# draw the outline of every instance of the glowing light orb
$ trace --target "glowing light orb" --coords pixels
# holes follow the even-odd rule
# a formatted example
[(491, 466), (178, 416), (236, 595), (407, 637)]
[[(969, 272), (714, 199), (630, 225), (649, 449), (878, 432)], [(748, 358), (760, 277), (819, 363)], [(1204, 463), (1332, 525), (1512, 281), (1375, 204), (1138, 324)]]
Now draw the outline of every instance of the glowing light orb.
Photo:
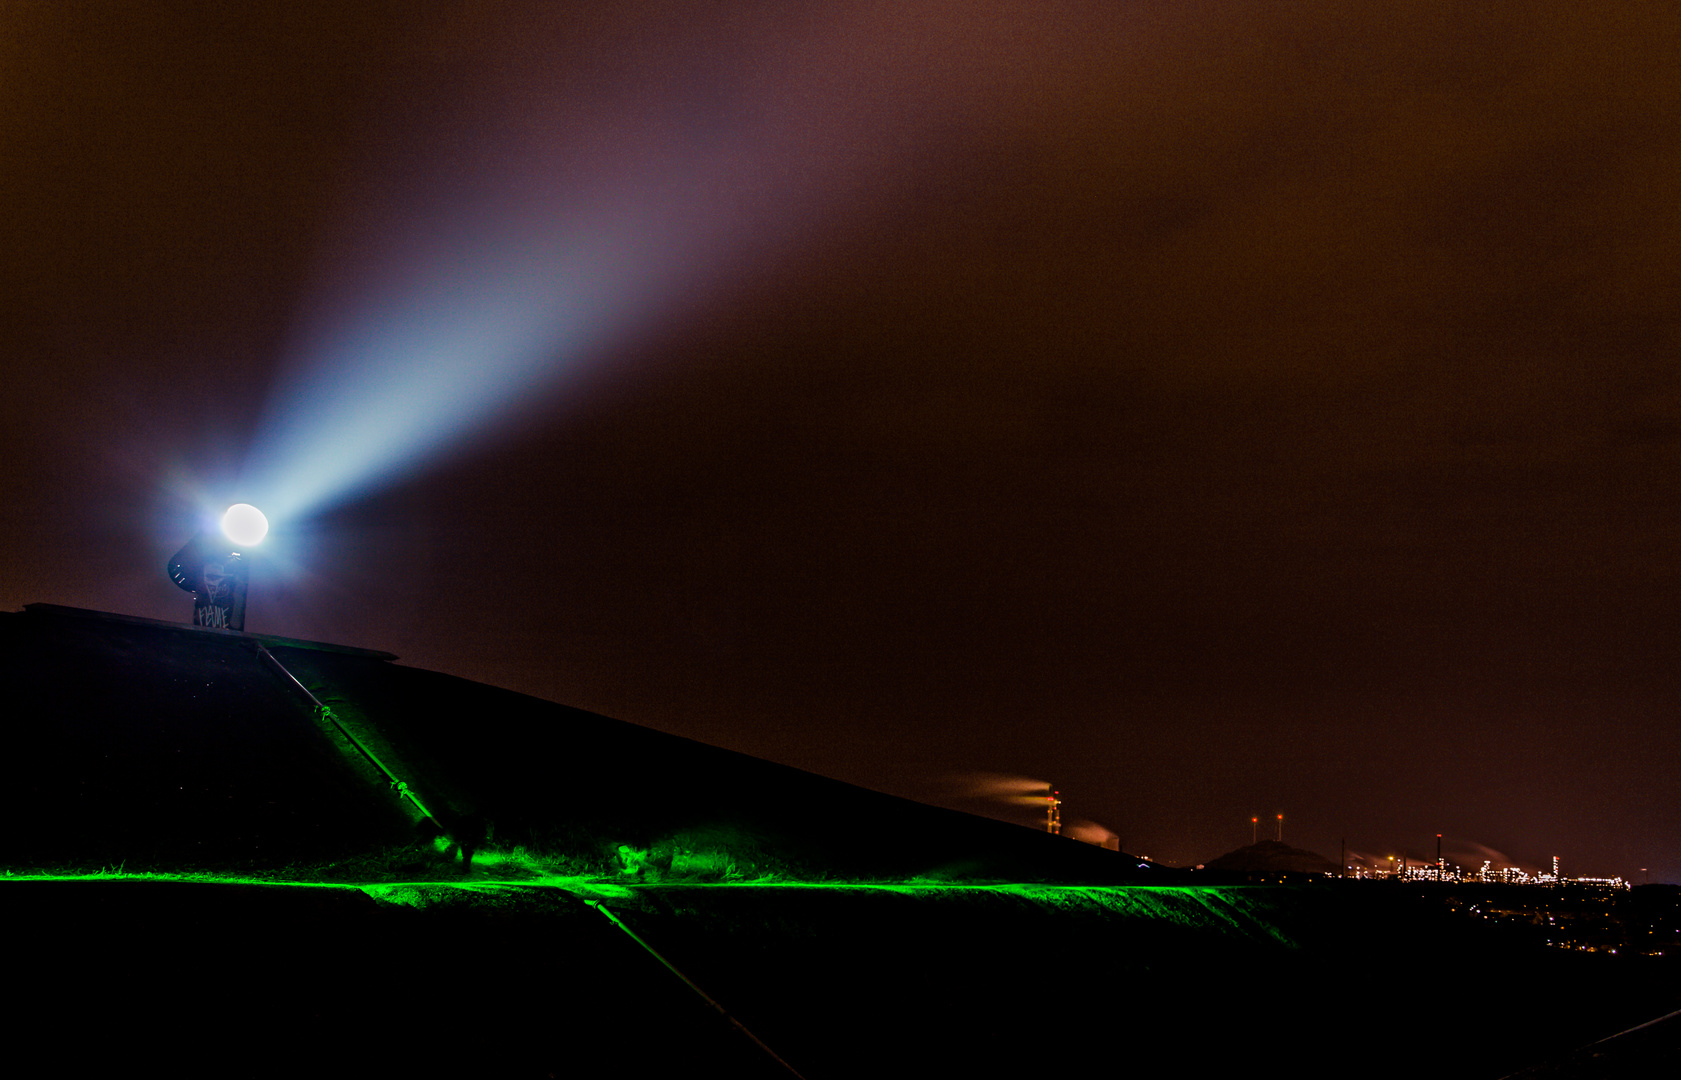
[(249, 504), (240, 503), (230, 507), (222, 518), (221, 527), (225, 535), (235, 543), (244, 546), (254, 546), (262, 541), (269, 529), (269, 523), (261, 511)]

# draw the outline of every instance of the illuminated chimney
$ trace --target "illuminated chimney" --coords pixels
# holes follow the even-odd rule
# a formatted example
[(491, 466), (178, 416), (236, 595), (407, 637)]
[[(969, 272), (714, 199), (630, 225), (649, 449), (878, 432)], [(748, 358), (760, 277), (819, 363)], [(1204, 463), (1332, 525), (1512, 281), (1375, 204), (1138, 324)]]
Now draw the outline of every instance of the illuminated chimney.
[(1047, 808), (1046, 831), (1051, 834), (1060, 835), (1060, 803), (1059, 792), (1052, 787), (1047, 798)]

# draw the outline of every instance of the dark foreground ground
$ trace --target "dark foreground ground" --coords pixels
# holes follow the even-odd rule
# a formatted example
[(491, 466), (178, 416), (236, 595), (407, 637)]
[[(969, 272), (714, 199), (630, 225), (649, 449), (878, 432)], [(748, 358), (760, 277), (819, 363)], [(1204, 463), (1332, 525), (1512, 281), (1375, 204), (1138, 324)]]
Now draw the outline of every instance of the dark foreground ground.
[(1671, 1076), (1679, 1045), (1673, 1023), (1617, 1062), (1603, 1054), (1570, 1064), (1576, 1048), (1681, 1006), (1681, 971), (1668, 959), (1538, 950), (1391, 890), (1261, 886), (1202, 889), (1006, 887), (439, 885), (358, 888), (106, 880), (50, 881), (0, 880), (0, 915), (13, 932), (11, 1044), (46, 1048), (59, 1072), (125, 1072), (162, 1065), (174, 1074), (568, 1076), (790, 1075), (585, 900), (604, 905), (804, 1076), (1124, 1076), (1142, 1071), (1217, 1077), (1283, 1064), (1299, 1074), (1501, 1076), (1552, 1061), (1545, 1076)]
[[(906, 801), (599, 716), (395, 663), (385, 654), (37, 606), (0, 620), (0, 917), (9, 987), (0, 1025), (18, 1075), (789, 1076), (789, 1071), (706, 1002), (703, 991), (804, 1077), (1083, 1077), (1268, 1073), (1500, 1077), (1535, 1066), (1559, 1075), (1676, 1076), (1677, 1024), (1659, 1024), (1594, 1051), (1580, 1047), (1681, 1007), (1677, 957), (1570, 952), (1536, 939), (1534, 915), (1364, 883), (1225, 885), (1034, 831)], [(1559, 907), (1547, 922), (1596, 943), (1602, 931), (1630, 943), (1627, 917)], [(439, 830), (483, 843), (469, 875)], [(398, 794), (384, 768), (419, 794), (435, 820)]]

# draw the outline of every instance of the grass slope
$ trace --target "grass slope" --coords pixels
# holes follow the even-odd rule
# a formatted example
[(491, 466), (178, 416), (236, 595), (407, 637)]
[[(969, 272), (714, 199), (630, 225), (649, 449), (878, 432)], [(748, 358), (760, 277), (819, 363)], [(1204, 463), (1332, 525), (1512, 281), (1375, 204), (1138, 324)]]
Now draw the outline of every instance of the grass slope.
[[(522, 848), (536, 858), (598, 873), (629, 872), (643, 879), (1018, 880), (1102, 884), (1154, 881), (1173, 872), (1033, 830), (915, 803), (612, 719), (440, 674), (396, 665), (376, 654), (270, 642), (271, 652), (417, 793), (451, 832), (487, 826), (502, 849)], [(251, 637), (89, 613), (35, 609), (0, 616), (0, 685), (13, 705), (0, 806), (12, 836), (0, 866), (57, 870), (121, 865), (137, 869), (295, 872), (314, 867), (326, 876), (411, 871), (416, 816), (339, 732), (314, 717), (307, 699), (261, 661)]]

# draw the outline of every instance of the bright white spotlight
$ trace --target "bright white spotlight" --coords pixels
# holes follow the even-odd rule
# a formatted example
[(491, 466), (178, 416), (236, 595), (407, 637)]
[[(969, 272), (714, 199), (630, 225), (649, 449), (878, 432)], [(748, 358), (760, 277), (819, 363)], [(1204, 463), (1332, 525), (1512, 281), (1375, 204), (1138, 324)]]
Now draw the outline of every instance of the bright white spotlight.
[(236, 544), (247, 547), (254, 546), (261, 542), (268, 532), (269, 524), (262, 512), (250, 504), (240, 503), (230, 507), (222, 518), (221, 527), (225, 535)]

